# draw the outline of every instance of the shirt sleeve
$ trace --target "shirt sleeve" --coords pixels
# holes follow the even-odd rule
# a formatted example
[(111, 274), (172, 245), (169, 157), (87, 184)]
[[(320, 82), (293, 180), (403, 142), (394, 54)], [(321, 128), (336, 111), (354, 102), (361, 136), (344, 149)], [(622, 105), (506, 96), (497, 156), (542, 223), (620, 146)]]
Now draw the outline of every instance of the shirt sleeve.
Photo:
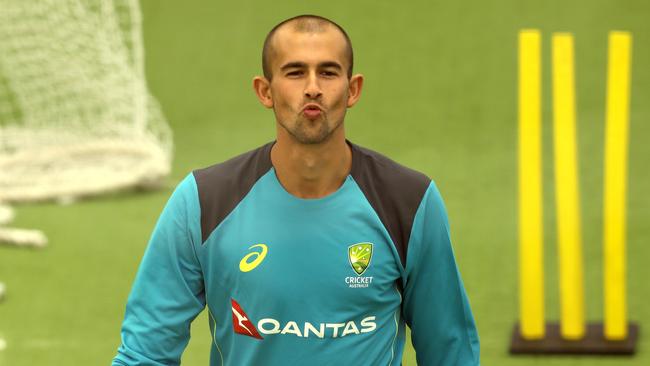
[(450, 239), (449, 226), (445, 207), (439, 192), (433, 182), (431, 182), (416, 213), (408, 248), (405, 272), (403, 311), (406, 322), (411, 329), (411, 339), (416, 352), (416, 357), (418, 365), (437, 366), (458, 366), (479, 365), (479, 339), (467, 296), (456, 263)]
[(190, 334), (190, 324), (205, 306), (205, 295), (202, 271), (194, 247), (201, 244), (200, 225), (200, 211), (196, 183), (191, 173), (178, 186), (167, 203), (156, 225), (141, 263), (126, 306), (126, 312), (121, 331), (122, 342), (114, 359), (112, 365), (179, 365), (181, 356), (189, 340)]

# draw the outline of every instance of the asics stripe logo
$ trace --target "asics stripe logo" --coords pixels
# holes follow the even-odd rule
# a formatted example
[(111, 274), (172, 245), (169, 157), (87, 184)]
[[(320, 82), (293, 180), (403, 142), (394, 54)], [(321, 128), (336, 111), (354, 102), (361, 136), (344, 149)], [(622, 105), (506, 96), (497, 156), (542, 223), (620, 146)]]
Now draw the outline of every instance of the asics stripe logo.
[(268, 247), (264, 244), (257, 244), (250, 247), (249, 246), (249, 250), (255, 248), (260, 248), (260, 251), (254, 251), (248, 254), (242, 258), (239, 264), (239, 268), (241, 272), (248, 272), (256, 268), (265, 258), (268, 251)]

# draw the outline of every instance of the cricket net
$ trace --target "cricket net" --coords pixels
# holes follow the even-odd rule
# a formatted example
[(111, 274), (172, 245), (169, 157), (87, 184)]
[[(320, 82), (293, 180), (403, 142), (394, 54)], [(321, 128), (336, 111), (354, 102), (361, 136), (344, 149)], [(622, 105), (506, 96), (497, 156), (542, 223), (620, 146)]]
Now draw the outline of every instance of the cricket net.
[(169, 173), (172, 153), (171, 131), (157, 102), (148, 91), (145, 80), (140, 8), (138, 0), (0, 0), (0, 202), (23, 202), (49, 200), (65, 200), (135, 187), (158, 186)]

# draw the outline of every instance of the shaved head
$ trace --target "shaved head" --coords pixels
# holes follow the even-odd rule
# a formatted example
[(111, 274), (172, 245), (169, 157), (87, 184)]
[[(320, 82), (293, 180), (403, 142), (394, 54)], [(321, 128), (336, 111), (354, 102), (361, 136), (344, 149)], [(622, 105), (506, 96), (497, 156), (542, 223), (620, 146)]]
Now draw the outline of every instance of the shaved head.
[(264, 43), (262, 57), (262, 65), (264, 77), (270, 81), (272, 78), (271, 66), (276, 53), (274, 45), (275, 35), (278, 30), (288, 27), (292, 31), (300, 33), (321, 33), (326, 31), (333, 27), (339, 31), (343, 36), (345, 40), (346, 58), (348, 62), (347, 74), (348, 79), (352, 76), (353, 64), (353, 53), (351, 41), (344, 29), (334, 22), (321, 16), (313, 15), (300, 15), (283, 21), (275, 26), (268, 34)]

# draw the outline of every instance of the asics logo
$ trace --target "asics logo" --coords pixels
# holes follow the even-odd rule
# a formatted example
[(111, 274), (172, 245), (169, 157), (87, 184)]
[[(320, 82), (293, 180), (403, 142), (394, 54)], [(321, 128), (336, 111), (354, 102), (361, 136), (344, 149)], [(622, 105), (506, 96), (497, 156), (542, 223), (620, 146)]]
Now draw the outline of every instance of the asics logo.
[(257, 244), (247, 248), (250, 250), (254, 248), (260, 248), (260, 251), (254, 251), (248, 254), (242, 258), (239, 264), (239, 268), (241, 272), (248, 272), (256, 268), (265, 258), (268, 251), (268, 247), (264, 244)]

